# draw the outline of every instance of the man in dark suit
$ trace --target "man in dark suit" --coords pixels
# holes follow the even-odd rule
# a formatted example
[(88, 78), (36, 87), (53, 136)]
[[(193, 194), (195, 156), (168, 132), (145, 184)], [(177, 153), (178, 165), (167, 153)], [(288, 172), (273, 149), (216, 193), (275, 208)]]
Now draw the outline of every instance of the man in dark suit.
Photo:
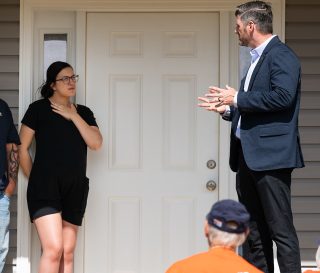
[(253, 1), (238, 6), (235, 13), (236, 19), (236, 27), (235, 32), (238, 36), (240, 45), (250, 47), (252, 60), (247, 74), (241, 82), (239, 92), (227, 85), (225, 89), (213, 86), (209, 87), (210, 92), (203, 97), (199, 97), (199, 106), (211, 111), (220, 113), (223, 119), (231, 121), (230, 168), (237, 173), (236, 186), (239, 200), (245, 205), (251, 216), (250, 233), (244, 249), (244, 257), (250, 262), (265, 272), (274, 272), (272, 242), (276, 243), (278, 261), (281, 273), (301, 273), (301, 264), (299, 250), (299, 243), (293, 223), (290, 197), (291, 175), (293, 168), (299, 168), (304, 166), (300, 143), (298, 128), (298, 117), (300, 101), (300, 64), (298, 59), (291, 49), (281, 42), (277, 36), (273, 35), (271, 6), (263, 1)]

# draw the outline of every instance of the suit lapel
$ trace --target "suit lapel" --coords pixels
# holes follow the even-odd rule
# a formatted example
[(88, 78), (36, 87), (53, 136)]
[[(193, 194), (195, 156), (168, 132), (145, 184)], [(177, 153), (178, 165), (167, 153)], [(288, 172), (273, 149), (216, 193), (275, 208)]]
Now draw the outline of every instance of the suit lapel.
[(264, 51), (260, 58), (251, 76), (247, 91), (250, 91), (251, 89), (256, 76), (258, 73), (262, 63), (263, 63), (266, 53), (265, 55)]
[(248, 90), (249, 92), (252, 88), (252, 86), (256, 76), (257, 75), (262, 64), (265, 59), (265, 58), (274, 45), (280, 42), (279, 38), (276, 35), (268, 44), (264, 50), (253, 72), (251, 76), (250, 81), (248, 86)]

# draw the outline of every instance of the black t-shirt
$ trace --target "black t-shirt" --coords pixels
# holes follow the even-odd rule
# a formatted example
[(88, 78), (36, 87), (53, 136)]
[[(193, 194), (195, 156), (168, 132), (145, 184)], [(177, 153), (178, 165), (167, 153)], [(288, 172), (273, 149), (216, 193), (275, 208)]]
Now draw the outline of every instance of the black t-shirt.
[(6, 102), (0, 99), (0, 191), (4, 190), (8, 183), (5, 174), (7, 170), (7, 159), (6, 144), (9, 143), (14, 143), (19, 145), (20, 143), (19, 137), (17, 131), (13, 122), (13, 120), (11, 112)]
[[(87, 151), (87, 146), (80, 133), (72, 121), (67, 120), (60, 115), (52, 111), (49, 99), (42, 99), (30, 104), (30, 105), (22, 120), (22, 123), (35, 131), (36, 149), (35, 157), (32, 169), (32, 173), (35, 172), (45, 175), (85, 175), (86, 171)], [(77, 112), (86, 122), (89, 126), (97, 126), (94, 115), (88, 107), (81, 105), (77, 105)]]

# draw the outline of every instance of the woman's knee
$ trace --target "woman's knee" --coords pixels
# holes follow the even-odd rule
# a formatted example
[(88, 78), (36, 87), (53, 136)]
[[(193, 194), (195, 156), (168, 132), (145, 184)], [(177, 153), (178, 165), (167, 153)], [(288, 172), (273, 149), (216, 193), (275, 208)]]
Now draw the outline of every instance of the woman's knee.
[(72, 263), (74, 258), (74, 252), (75, 248), (73, 247), (64, 247), (63, 254), (64, 263)]
[(54, 261), (58, 261), (60, 260), (63, 253), (63, 248), (62, 244), (58, 244), (58, 243), (56, 244), (47, 244), (43, 249), (43, 256), (44, 256), (54, 262)]

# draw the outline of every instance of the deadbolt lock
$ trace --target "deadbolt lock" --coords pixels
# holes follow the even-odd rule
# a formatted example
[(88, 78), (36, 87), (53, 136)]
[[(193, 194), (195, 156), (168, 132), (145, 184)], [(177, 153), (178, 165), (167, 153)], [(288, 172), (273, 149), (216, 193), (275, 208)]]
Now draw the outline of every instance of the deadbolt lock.
[(207, 163), (207, 167), (210, 169), (214, 169), (216, 166), (216, 162), (213, 160), (208, 160)]
[(215, 181), (211, 180), (209, 180), (206, 184), (206, 186), (207, 190), (212, 192), (213, 191), (215, 190), (217, 186)]

